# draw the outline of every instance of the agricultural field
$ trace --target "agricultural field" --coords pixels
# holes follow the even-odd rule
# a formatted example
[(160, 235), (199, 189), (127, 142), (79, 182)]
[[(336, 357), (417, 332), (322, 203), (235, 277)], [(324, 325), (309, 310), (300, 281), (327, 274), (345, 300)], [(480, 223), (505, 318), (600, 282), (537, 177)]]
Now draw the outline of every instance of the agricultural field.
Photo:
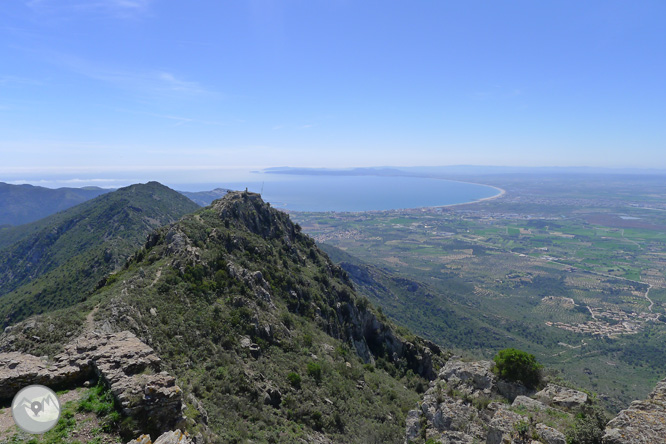
[(515, 346), (535, 353), (546, 366), (562, 371), (562, 376), (599, 394), (610, 410), (624, 408), (630, 400), (644, 396), (657, 380), (666, 376), (666, 260), (666, 181), (655, 177), (499, 177), (478, 178), (478, 181), (506, 189), (504, 197), (478, 203), (448, 207), (361, 213), (292, 213), (292, 217), (320, 243), (327, 246), (332, 258), (412, 282), (402, 289), (387, 286), (390, 298), (368, 285), (362, 288), (388, 315), (426, 337), (463, 354), (491, 357), (500, 347)]

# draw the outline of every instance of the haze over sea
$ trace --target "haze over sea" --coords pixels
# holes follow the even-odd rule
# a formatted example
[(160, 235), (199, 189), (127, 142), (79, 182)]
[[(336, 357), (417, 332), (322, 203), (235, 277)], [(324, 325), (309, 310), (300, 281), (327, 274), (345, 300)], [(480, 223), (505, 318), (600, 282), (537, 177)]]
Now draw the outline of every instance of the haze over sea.
[[(343, 211), (356, 212), (441, 206), (465, 203), (496, 196), (501, 192), (497, 188), (478, 184), (436, 179), (409, 177), (359, 176), (333, 176), (282, 175), (265, 177), (268, 180), (214, 184), (207, 184), (209, 188), (219, 187), (244, 190), (247, 186), (249, 191), (262, 192), (263, 199), (271, 203), (274, 207), (289, 211)], [(204, 189), (202, 184), (196, 184), (199, 190)], [(187, 189), (194, 189), (192, 185), (188, 185)]]

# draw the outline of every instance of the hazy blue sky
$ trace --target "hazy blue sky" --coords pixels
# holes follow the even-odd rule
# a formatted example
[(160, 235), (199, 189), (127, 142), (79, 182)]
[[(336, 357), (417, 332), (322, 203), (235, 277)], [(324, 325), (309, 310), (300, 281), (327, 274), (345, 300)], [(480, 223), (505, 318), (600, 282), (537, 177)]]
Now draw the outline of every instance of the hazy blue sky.
[(478, 165), (564, 165), (666, 167), (666, 1), (478, 1), (304, 0), (300, 1), (66, 0), (4, 0), (0, 12), (0, 181), (59, 176), (63, 179), (98, 178), (164, 179), (208, 182), (233, 168), (240, 171), (271, 166)]

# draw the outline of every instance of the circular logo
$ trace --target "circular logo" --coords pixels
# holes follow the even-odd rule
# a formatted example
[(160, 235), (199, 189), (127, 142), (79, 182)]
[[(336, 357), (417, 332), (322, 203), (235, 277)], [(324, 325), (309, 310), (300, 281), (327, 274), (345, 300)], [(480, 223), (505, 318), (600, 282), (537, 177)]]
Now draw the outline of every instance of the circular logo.
[(20, 390), (13, 399), (11, 407), (12, 415), (17, 426), (26, 432), (33, 434), (42, 434), (54, 427), (58, 421), (60, 416), (60, 403), (55, 393), (47, 387), (40, 385), (31, 385)]

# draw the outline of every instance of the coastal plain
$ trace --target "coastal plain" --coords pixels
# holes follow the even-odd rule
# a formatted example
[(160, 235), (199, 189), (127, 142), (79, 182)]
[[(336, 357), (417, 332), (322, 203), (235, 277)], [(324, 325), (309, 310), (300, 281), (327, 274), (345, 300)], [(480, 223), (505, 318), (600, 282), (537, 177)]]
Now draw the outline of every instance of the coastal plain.
[(533, 352), (547, 367), (559, 370), (565, 378), (596, 393), (611, 412), (626, 407), (631, 400), (644, 397), (665, 373), (666, 301), (666, 188), (660, 176), (568, 175), (502, 175), (473, 177), (474, 181), (507, 190), (501, 197), (465, 205), (376, 212), (340, 213), (291, 213), (292, 218), (350, 273), (357, 287), (393, 318), (416, 333), (466, 355), (491, 357), (499, 349), (510, 345)]

